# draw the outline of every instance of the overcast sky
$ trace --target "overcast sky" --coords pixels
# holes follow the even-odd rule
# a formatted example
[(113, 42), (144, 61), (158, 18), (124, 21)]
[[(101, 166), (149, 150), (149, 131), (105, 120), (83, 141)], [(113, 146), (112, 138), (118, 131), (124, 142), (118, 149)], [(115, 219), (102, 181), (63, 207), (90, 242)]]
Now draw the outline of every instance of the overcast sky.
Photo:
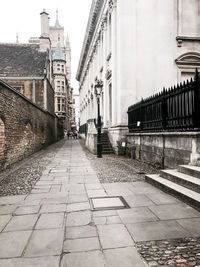
[(75, 77), (77, 69), (81, 50), (84, 37), (90, 10), (92, 0), (36, 0), (32, 1), (24, 0), (7, 0), (2, 2), (1, 6), (0, 25), (0, 42), (6, 42), (11, 43), (16, 42), (16, 34), (18, 31), (19, 39), (19, 43), (27, 43), (30, 36), (31, 37), (40, 37), (40, 13), (43, 11), (44, 7), (49, 14), (50, 18), (50, 25), (54, 26), (56, 17), (56, 9), (58, 9), (59, 15), (59, 21), (61, 26), (64, 26), (65, 30), (65, 37), (68, 32), (70, 40), (72, 53), (72, 85), (77, 93), (78, 85), (79, 84), (75, 81)]

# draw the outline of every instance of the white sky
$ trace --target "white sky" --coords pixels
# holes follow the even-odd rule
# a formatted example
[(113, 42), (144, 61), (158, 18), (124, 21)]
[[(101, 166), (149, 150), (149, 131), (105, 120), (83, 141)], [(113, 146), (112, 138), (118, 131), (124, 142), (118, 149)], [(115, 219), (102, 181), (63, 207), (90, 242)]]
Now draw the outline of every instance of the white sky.
[(75, 81), (76, 71), (77, 71), (79, 59), (84, 38), (92, 0), (31, 0), (33, 1), (25, 0), (7, 0), (2, 2), (1, 6), (0, 25), (0, 42), (5, 42), (12, 43), (16, 42), (16, 34), (18, 31), (19, 39), (19, 43), (28, 43), (29, 37), (40, 37), (40, 14), (43, 10), (45, 8), (50, 17), (50, 25), (54, 25), (56, 17), (56, 9), (58, 9), (59, 15), (59, 22), (61, 26), (64, 26), (65, 30), (65, 37), (68, 32), (70, 41), (72, 54), (72, 78), (71, 83), (74, 88), (75, 93), (79, 92), (78, 91), (78, 82)]

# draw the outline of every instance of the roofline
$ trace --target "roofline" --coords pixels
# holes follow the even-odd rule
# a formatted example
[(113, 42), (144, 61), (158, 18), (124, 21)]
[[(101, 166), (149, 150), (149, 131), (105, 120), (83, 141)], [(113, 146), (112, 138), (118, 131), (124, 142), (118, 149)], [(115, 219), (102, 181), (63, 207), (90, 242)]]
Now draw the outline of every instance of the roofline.
[(57, 61), (66, 62), (66, 60), (62, 59), (52, 59), (52, 62)]
[(45, 78), (45, 74), (44, 76), (38, 77), (17, 77), (19, 76), (14, 77), (2, 76), (0, 76), (0, 79), (5, 80), (43, 80)]
[(86, 61), (87, 56), (91, 43), (94, 33), (98, 20), (100, 13), (102, 7), (105, 0), (93, 0), (91, 7), (88, 21), (86, 31), (80, 57), (78, 68), (76, 76), (76, 78), (79, 82), (80, 80), (81, 72), (82, 72), (84, 65), (85, 59)]
[(46, 11), (44, 11), (40, 13), (40, 15), (44, 14), (49, 15)]

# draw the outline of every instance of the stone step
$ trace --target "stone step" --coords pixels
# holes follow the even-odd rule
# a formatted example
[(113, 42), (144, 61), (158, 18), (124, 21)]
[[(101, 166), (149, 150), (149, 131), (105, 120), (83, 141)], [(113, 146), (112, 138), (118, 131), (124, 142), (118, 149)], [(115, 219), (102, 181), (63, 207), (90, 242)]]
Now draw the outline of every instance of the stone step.
[(161, 177), (169, 180), (180, 185), (187, 187), (187, 188), (199, 193), (200, 193), (200, 179), (183, 173), (181, 173), (176, 170), (163, 170), (159, 172)]
[(112, 152), (113, 154), (113, 150), (111, 149), (102, 149), (103, 152)]
[(179, 198), (183, 201), (189, 204), (198, 210), (200, 210), (200, 194), (182, 186), (168, 180), (159, 176), (160, 175), (146, 175), (145, 177), (145, 181), (159, 188), (164, 191), (173, 195)]
[(113, 151), (105, 151), (107, 152), (103, 151), (102, 152), (103, 155), (114, 154)]
[(183, 165), (179, 165), (178, 170), (178, 171), (188, 175), (190, 175), (197, 178), (200, 178), (200, 167), (196, 166)]

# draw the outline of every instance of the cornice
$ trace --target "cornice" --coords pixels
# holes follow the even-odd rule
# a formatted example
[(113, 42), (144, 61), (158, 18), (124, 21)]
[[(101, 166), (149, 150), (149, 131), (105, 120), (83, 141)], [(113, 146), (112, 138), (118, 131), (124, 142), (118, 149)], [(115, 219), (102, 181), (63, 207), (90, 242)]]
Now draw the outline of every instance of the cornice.
[(95, 30), (100, 14), (101, 8), (102, 10), (103, 5), (106, 0), (93, 0), (91, 8), (88, 22), (85, 36), (84, 41), (82, 48), (79, 64), (76, 77), (77, 80), (80, 81), (81, 74), (84, 67), (85, 60), (86, 60), (91, 43)]

